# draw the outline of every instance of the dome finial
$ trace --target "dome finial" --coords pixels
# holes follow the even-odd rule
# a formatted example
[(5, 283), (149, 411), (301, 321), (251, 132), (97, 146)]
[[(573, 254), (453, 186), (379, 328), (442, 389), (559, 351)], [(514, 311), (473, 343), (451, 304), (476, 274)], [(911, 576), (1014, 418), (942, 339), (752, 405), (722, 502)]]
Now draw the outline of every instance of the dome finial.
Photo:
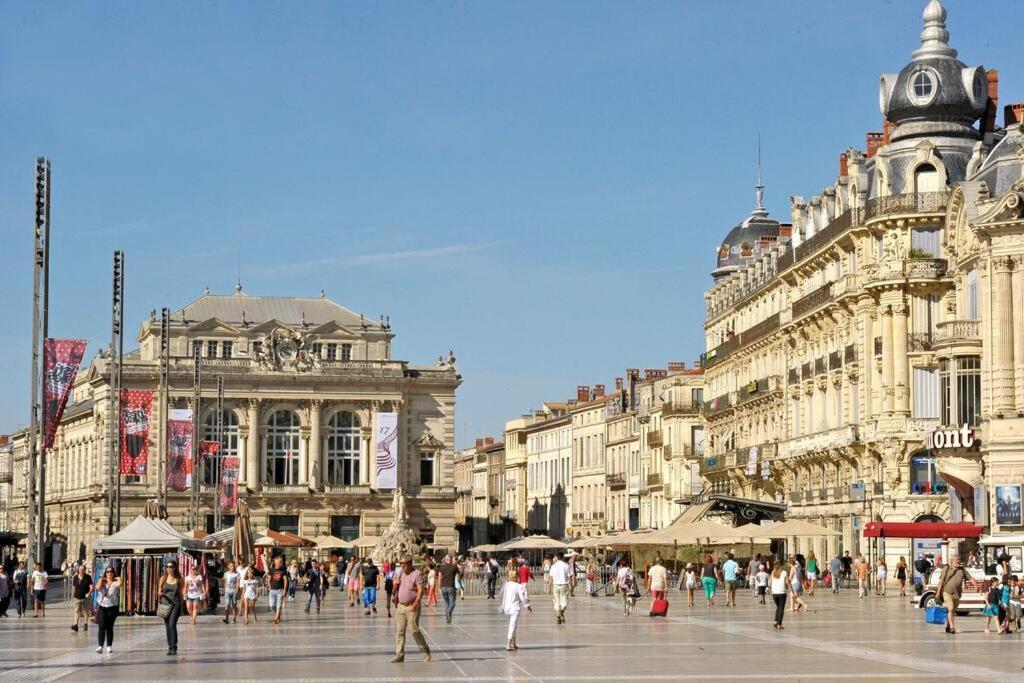
[(957, 55), (957, 51), (949, 46), (949, 33), (946, 29), (947, 12), (939, 0), (930, 0), (922, 15), (924, 22), (924, 29), (921, 34), (921, 47), (912, 54), (915, 59), (931, 57), (950, 57), (954, 59)]
[(757, 154), (757, 183), (755, 186), (757, 202), (756, 208), (751, 215), (767, 216), (768, 213), (763, 204), (763, 198), (765, 186), (763, 182), (762, 173), (761, 142), (760, 133), (758, 133)]

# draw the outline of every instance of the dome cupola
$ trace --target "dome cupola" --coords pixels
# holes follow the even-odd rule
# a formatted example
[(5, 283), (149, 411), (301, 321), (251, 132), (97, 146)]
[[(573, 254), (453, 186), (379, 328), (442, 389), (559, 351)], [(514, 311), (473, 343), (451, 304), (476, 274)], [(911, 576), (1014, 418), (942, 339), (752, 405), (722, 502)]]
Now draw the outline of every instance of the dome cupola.
[(759, 172), (757, 188), (757, 205), (746, 219), (731, 229), (718, 249), (716, 269), (711, 273), (714, 279), (725, 277), (747, 265), (777, 243), (780, 232), (780, 223), (768, 217), (768, 212), (763, 203), (764, 186), (761, 181)]

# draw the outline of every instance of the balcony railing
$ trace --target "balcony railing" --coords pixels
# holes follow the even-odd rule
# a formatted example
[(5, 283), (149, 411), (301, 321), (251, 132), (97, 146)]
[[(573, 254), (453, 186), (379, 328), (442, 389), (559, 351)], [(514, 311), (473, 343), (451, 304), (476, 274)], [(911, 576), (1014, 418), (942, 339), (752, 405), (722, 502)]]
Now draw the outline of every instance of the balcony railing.
[(699, 415), (703, 404), (699, 401), (672, 400), (667, 402), (662, 405), (662, 416), (666, 418), (674, 416), (686, 416)]
[(626, 478), (624, 473), (608, 473), (606, 476), (606, 486), (610, 489), (618, 489), (625, 488), (626, 484)]
[(701, 356), (702, 367), (706, 369), (716, 364), (733, 352), (745, 345), (750, 344), (766, 336), (778, 328), (780, 322), (778, 314), (774, 314), (744, 331), (736, 334), (721, 344)]
[(792, 305), (792, 316), (794, 320), (828, 303), (832, 298), (831, 290), (832, 284), (828, 283), (797, 300)]
[(859, 218), (857, 209), (851, 209), (838, 216), (824, 228), (820, 230), (795, 248), (795, 260), (800, 261), (815, 253), (851, 227), (856, 222), (854, 218)]
[(856, 362), (857, 358), (854, 344), (850, 344), (845, 347), (844, 352), (844, 362), (848, 364)]
[(792, 503), (799, 503), (803, 502), (803, 495), (801, 491), (794, 491), (789, 492), (789, 501)]
[(842, 365), (842, 357), (840, 351), (834, 351), (828, 353), (828, 370), (834, 370), (841, 369)]
[(952, 320), (938, 323), (937, 322), (934, 338), (934, 344), (948, 344), (959, 341), (970, 341), (972, 342), (980, 340), (979, 329), (979, 322), (976, 320)]
[(711, 413), (723, 410), (732, 406), (731, 405), (730, 394), (727, 393), (713, 399), (705, 403), (704, 408), (705, 413)]
[(949, 193), (944, 191), (936, 192), (911, 193), (874, 198), (868, 201), (865, 207), (864, 216), (865, 221), (880, 217), (904, 214), (929, 213), (940, 213), (945, 211), (948, 205)]
[(778, 448), (779, 456), (783, 458), (795, 457), (811, 452), (824, 451), (836, 448), (840, 448), (860, 442), (859, 432), (856, 424), (843, 426), (788, 440), (779, 444)]
[(813, 378), (812, 364), (811, 362), (807, 362), (802, 364), (801, 371), (801, 377), (805, 380)]
[(648, 489), (662, 486), (662, 473), (651, 473), (647, 475), (646, 481)]
[(826, 359), (824, 357), (815, 359), (814, 363), (814, 367), (815, 375), (822, 375), (827, 373), (827, 364)]
[(795, 368), (791, 368), (788, 372), (788, 384), (791, 385), (800, 384), (800, 375), (799, 370)]
[(829, 496), (829, 488), (819, 488), (817, 498), (821, 501), (826, 501)]
[(908, 351), (913, 352), (924, 352), (931, 351), (933, 347), (933, 335), (928, 331), (923, 333), (908, 333)]
[(656, 448), (663, 446), (663, 435), (661, 430), (652, 430), (647, 432), (647, 442), (649, 447)]

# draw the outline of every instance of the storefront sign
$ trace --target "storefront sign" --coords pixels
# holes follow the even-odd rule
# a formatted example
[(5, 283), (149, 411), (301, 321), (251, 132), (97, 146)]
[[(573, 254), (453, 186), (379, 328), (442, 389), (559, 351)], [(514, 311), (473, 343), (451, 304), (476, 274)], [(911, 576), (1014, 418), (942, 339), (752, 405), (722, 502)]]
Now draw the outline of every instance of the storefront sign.
[(966, 449), (973, 448), (976, 444), (975, 434), (974, 429), (965, 424), (959, 428), (940, 428), (933, 431), (930, 435), (930, 442), (929, 447), (934, 449), (951, 448), (961, 448)]

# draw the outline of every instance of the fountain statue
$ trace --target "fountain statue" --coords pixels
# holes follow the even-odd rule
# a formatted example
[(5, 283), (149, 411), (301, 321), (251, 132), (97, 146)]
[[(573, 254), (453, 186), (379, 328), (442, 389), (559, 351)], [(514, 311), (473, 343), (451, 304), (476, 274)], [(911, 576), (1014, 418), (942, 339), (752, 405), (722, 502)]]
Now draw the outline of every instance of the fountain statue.
[(403, 554), (408, 553), (415, 556), (421, 551), (416, 539), (416, 535), (409, 525), (405, 491), (398, 487), (393, 493), (392, 506), (392, 512), (393, 518), (388, 528), (381, 535), (371, 554), (372, 558), (378, 565), (384, 561), (391, 561), (396, 560)]

